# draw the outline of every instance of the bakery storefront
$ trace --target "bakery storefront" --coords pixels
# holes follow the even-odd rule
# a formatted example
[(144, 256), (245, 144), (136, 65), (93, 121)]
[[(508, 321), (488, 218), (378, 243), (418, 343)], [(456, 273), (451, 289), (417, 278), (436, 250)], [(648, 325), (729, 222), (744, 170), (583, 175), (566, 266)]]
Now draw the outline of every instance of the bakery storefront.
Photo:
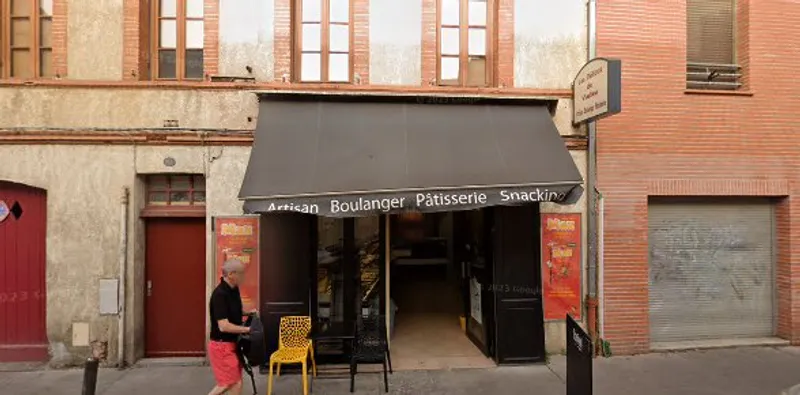
[[(575, 203), (583, 191), (581, 175), (552, 121), (553, 102), (531, 99), (469, 98), (339, 94), (317, 95), (273, 92), (259, 95), (260, 110), (255, 140), (240, 194), (246, 213), (260, 214), (260, 311), (271, 338), (270, 349), (276, 348), (279, 318), (286, 315), (310, 315), (321, 329), (354, 322), (360, 314), (385, 314), (394, 369), (490, 365), (542, 361), (545, 357), (541, 286), (539, 202)], [(317, 346), (318, 361), (333, 360), (344, 351), (335, 344)]]

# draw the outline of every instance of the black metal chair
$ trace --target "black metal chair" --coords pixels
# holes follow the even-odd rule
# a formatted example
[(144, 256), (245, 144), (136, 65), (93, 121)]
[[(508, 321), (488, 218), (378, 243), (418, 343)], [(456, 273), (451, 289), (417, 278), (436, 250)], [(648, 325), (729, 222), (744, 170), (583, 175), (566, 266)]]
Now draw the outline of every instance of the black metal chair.
[(388, 383), (387, 366), (391, 372), (391, 361), (388, 344), (386, 327), (385, 316), (381, 315), (375, 315), (360, 318), (357, 324), (356, 334), (351, 355), (350, 374), (350, 393), (354, 392), (354, 384), (355, 376), (358, 372), (358, 364), (382, 364), (385, 390), (387, 393), (389, 389)]

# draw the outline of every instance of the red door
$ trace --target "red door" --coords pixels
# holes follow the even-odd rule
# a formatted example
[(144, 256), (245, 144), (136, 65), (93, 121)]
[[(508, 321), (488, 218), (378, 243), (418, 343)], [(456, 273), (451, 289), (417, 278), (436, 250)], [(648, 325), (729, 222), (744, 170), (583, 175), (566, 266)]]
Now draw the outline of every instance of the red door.
[(17, 184), (0, 181), (0, 362), (46, 361), (48, 357), (48, 345), (46, 333), (46, 288), (45, 283), (46, 247), (46, 194), (44, 190)]
[(146, 313), (145, 322), (146, 330), (145, 346), (146, 357), (203, 356), (205, 348), (205, 312), (206, 308), (205, 293), (206, 240), (204, 218), (149, 218), (146, 225), (145, 304)]

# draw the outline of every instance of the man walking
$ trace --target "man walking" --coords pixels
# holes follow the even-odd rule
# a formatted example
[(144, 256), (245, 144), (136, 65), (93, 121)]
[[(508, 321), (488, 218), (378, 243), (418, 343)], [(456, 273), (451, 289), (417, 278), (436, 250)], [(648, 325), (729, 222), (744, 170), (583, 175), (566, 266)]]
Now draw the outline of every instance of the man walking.
[(208, 395), (219, 395), (223, 394), (240, 395), (242, 388), (242, 371), (243, 367), (237, 353), (236, 347), (239, 334), (249, 333), (249, 327), (242, 326), (243, 310), (241, 298), (238, 286), (242, 281), (244, 266), (240, 260), (230, 259), (223, 263), (221, 281), (213, 292), (209, 304), (211, 321), (210, 340), (208, 348), (209, 359), (215, 377), (216, 385)]

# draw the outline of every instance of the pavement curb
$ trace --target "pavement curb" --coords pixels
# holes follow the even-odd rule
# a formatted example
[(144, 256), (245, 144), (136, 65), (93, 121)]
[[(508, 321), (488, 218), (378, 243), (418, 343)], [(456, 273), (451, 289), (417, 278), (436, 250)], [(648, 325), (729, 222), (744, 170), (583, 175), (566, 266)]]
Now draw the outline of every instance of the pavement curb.
[(19, 363), (15, 362), (0, 363), (0, 372), (7, 373), (24, 372), (37, 371), (48, 370), (49, 366), (45, 363), (31, 363), (23, 362)]

